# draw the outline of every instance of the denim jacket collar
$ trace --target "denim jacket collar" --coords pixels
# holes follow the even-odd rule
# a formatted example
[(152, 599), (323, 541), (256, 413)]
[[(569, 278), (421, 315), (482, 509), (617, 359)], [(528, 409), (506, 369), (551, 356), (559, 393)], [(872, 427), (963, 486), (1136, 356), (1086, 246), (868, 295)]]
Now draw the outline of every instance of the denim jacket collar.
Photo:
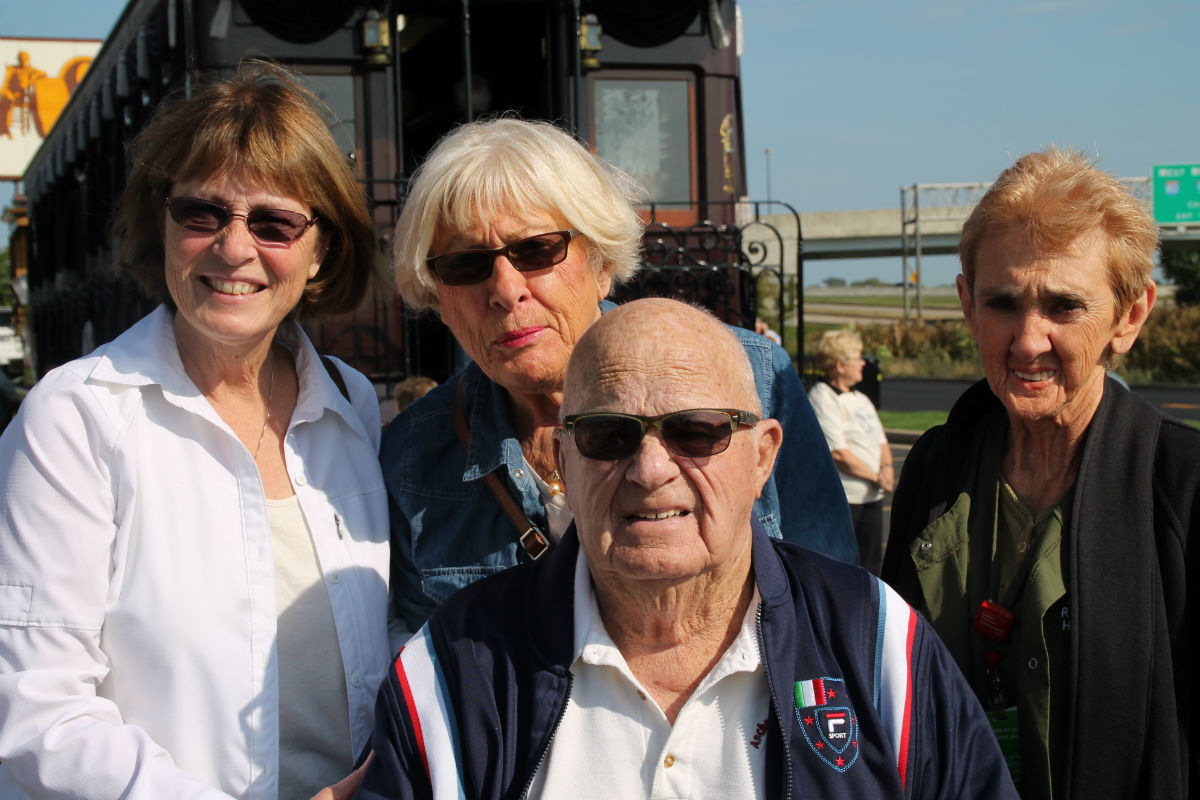
[(507, 410), (507, 392), (503, 387), (487, 378), (473, 361), (461, 373), (465, 411), (467, 415), (470, 435), (464, 472), (462, 478), (464, 482), (479, 480), (502, 465), (508, 466), (510, 475), (523, 462), (523, 455)]

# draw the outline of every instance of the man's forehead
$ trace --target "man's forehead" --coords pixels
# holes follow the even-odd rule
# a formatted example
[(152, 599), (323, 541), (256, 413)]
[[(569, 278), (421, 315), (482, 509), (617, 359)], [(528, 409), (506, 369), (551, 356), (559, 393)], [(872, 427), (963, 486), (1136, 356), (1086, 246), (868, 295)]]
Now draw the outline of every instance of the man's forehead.
[(728, 368), (727, 359), (715, 356), (689, 343), (652, 341), (625, 341), (617, 346), (593, 352), (590, 365), (577, 376), (582, 380), (569, 382), (567, 396), (563, 398), (571, 413), (602, 408), (617, 410), (632, 404), (644, 410), (662, 402), (673, 406), (662, 411), (673, 410), (681, 403), (690, 403), (690, 407), (708, 406), (723, 407), (735, 405), (731, 382), (722, 378)]
[(668, 392), (674, 397), (704, 397), (709, 405), (733, 406), (741, 382), (734, 377), (746, 369), (745, 356), (737, 339), (717, 320), (704, 312), (673, 300), (654, 298), (634, 301), (605, 314), (585, 333), (572, 354), (564, 395), (565, 413), (580, 413), (582, 403), (614, 402), (622, 397), (629, 399)]

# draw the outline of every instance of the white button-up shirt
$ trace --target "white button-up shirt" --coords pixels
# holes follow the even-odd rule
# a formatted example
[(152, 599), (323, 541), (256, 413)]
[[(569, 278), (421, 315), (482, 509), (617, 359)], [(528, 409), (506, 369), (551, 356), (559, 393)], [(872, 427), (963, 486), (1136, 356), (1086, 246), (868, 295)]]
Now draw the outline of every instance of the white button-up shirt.
[[(39, 797), (178, 799), (232, 797), (276, 800), (278, 780), (278, 691), (275, 580), (265, 496), (254, 458), (188, 378), (178, 355), (168, 311), (161, 307), (106, 347), (49, 373), (33, 389), (0, 442), (0, 757), (0, 798), (21, 797), (13, 777)], [(343, 399), (305, 335), (290, 321), (281, 332), (293, 350), (301, 391), (283, 444), (289, 476), (309, 526), (332, 609), (344, 667), (353, 753), (362, 750), (372, 729), (375, 692), (390, 661), (387, 627), (388, 532), (386, 495), (377, 459), (380, 425), (378, 397), (364, 376), (342, 369), (354, 404)]]

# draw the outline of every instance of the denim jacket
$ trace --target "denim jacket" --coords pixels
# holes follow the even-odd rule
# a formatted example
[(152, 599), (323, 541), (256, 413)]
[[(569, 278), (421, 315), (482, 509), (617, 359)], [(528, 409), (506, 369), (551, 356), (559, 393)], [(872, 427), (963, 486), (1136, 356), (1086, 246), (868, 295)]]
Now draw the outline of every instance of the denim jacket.
[[(384, 431), (380, 457), (390, 498), (393, 622), (415, 632), (437, 605), (459, 589), (485, 576), (530, 559), (518, 542), (518, 533), (481, 478), (495, 469), (533, 524), (547, 531), (546, 514), (533, 476), (529, 472), (507, 410), (506, 391), (492, 381), (472, 362), (459, 373), (404, 410)], [(856, 564), (857, 548), (840, 479), (802, 385), (786, 351), (765, 338), (741, 328), (732, 328), (748, 352), (764, 414), (781, 422), (785, 435), (773, 474), (755, 504), (755, 513), (771, 537), (781, 538), (781, 530), (790, 531), (787, 540)], [(452, 397), (457, 382), (463, 382), (464, 406), (470, 430), (469, 453), (460, 443), (453, 426)], [(616, 306), (606, 300), (600, 305), (605, 313)]]

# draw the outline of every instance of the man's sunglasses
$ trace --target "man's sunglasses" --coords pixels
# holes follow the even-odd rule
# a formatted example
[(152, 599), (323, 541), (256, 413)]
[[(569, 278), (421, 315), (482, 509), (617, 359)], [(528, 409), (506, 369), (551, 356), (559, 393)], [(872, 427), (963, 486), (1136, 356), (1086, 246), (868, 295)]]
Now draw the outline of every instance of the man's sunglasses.
[(495, 258), (503, 254), (517, 271), (525, 272), (545, 270), (562, 262), (567, 258), (569, 243), (577, 234), (573, 229), (540, 234), (523, 239), (495, 249), (473, 249), (450, 252), (427, 258), (426, 263), (440, 283), (449, 286), (463, 286), (485, 281), (492, 275)]
[(751, 412), (734, 409), (687, 409), (652, 417), (612, 412), (600, 412), (569, 415), (563, 420), (567, 434), (573, 436), (579, 452), (587, 458), (610, 461), (619, 460), (634, 455), (650, 426), (658, 428), (668, 450), (675, 455), (691, 458), (705, 458), (724, 452), (728, 447), (732, 434), (741, 426), (753, 427), (760, 419)]
[(311, 219), (298, 212), (280, 209), (254, 209), (245, 214), (234, 213), (227, 207), (217, 203), (195, 197), (170, 197), (164, 201), (172, 219), (182, 227), (193, 232), (213, 234), (226, 227), (235, 218), (243, 219), (250, 233), (260, 242), (273, 244), (288, 243), (298, 240), (319, 219), (315, 216)]

